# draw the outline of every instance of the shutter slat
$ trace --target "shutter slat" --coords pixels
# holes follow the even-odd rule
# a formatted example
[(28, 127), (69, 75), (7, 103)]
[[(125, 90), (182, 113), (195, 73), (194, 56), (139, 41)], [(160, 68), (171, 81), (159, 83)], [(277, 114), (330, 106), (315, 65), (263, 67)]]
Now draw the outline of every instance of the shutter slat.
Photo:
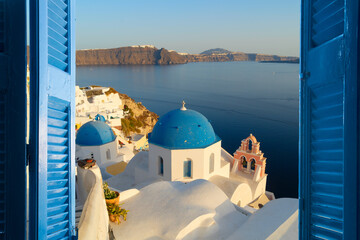
[(315, 193), (317, 194), (313, 194), (312, 199), (315, 203), (317, 203), (321, 205), (327, 205), (334, 206), (343, 207), (343, 200), (342, 195), (327, 194)]
[(328, 172), (338, 172), (342, 171), (343, 165), (344, 164), (340, 161), (332, 161), (334, 162), (328, 161), (314, 161), (311, 165), (311, 170), (314, 172), (319, 172), (323, 171)]
[[(63, 36), (67, 36), (67, 29), (59, 25), (59, 24), (55, 22), (51, 19), (49, 19), (49, 28), (50, 28), (56, 32)], [(49, 45), (53, 45), (54, 44), (50, 42), (50, 41), (49, 39)], [(63, 46), (62, 44), (61, 46)], [(65, 49), (67, 49), (66, 47)], [(63, 52), (62, 50), (61, 52)]]
[(53, 172), (59, 171), (63, 171), (67, 170), (68, 166), (68, 163), (54, 163), (49, 161), (48, 167), (48, 171)]
[(65, 46), (67, 45), (67, 40), (66, 36), (63, 35), (57, 32), (53, 29), (49, 27), (48, 32), (49, 33), (49, 37), (53, 38), (55, 40), (61, 44)]
[(312, 211), (314, 215), (318, 215), (331, 219), (342, 222), (343, 216), (343, 212), (341, 207), (336, 207), (328, 205), (321, 205), (316, 203), (312, 203), (311, 206)]
[[(49, 225), (47, 228), (47, 233), (50, 235), (54, 233), (59, 232), (65, 229), (68, 229), (68, 221), (61, 221), (63, 222), (59, 222), (52, 225)], [(58, 237), (57, 238), (58, 240)]]
[(60, 180), (68, 178), (68, 171), (58, 171), (54, 172), (48, 172), (48, 179), (49, 181), (56, 180)]
[(313, 47), (316, 47), (339, 36), (343, 34), (344, 30), (344, 6), (345, 8), (344, 0), (318, 0), (313, 3), (311, 27)]
[(343, 186), (338, 184), (330, 184), (326, 182), (325, 183), (323, 182), (314, 181), (311, 185), (311, 191), (323, 195), (335, 195), (342, 196)]
[[(65, 19), (67, 17), (66, 6), (67, 5), (63, 5), (63, 7), (60, 6), (55, 3), (54, 1), (50, 0), (49, 1), (49, 9), (50, 9), (54, 12), (60, 17), (63, 19)], [(58, 0), (57, 3), (59, 2)]]
[(68, 200), (68, 196), (63, 196), (59, 197), (55, 197), (50, 199), (48, 199), (48, 207), (54, 207), (60, 204), (60, 205), (65, 204), (66, 204)]
[(338, 139), (328, 139), (313, 141), (312, 147), (317, 150), (322, 150), (330, 148), (333, 149), (338, 149), (343, 147), (343, 140), (340, 138), (336, 138)]
[(66, 53), (67, 55), (67, 50), (68, 50), (67, 46), (59, 42), (50, 36), (49, 37), (49, 45), (61, 52), (65, 54)]
[(48, 154), (48, 160), (52, 162), (63, 162), (67, 160), (68, 156), (67, 154)]
[(47, 221), (49, 225), (53, 224), (57, 222), (61, 222), (68, 218), (68, 213), (65, 212), (65, 213), (58, 214), (53, 216), (47, 217)]
[(48, 134), (51, 135), (57, 136), (64, 137), (66, 136), (68, 132), (67, 129), (64, 129), (56, 127), (50, 127), (49, 125), (48, 130)]
[(326, 228), (324, 228), (312, 225), (311, 230), (313, 234), (314, 237), (318, 237), (315, 239), (319, 239), (334, 240), (342, 239), (342, 232), (333, 231), (333, 230)]
[(47, 209), (48, 213), (48, 217), (55, 216), (59, 214), (61, 214), (65, 213), (68, 209), (68, 204), (62, 204), (64, 205), (60, 205), (50, 208)]
[(55, 58), (56, 57), (50, 56), (49, 57), (49, 64), (53, 65), (55, 67), (59, 68), (61, 70), (66, 71), (67, 67), (68, 67), (68, 64), (60, 60)]
[(67, 142), (67, 138), (61, 137), (50, 135), (48, 135), (48, 141), (50, 144), (54, 144), (63, 145)]
[(59, 0), (48, 0), (48, 44), (49, 42), (48, 51), (48, 63), (53, 66), (58, 68), (64, 71), (68, 70), (68, 34), (68, 7), (66, 2)]
[[(65, 128), (67, 124), (67, 121), (65, 121), (58, 119), (52, 118), (48, 118), (48, 126), (57, 127), (61, 129)], [(54, 128), (53, 129), (54, 131)]]
[(64, 154), (68, 149), (68, 147), (66, 146), (52, 145), (48, 145), (48, 154), (57, 154), (55, 153)]
[(50, 45), (48, 49), (49, 53), (49, 54), (63, 62), (67, 62), (67, 55), (63, 53), (62, 53), (56, 49), (51, 46)]
[[(55, 189), (49, 190), (47, 191), (48, 195), (48, 199), (64, 197), (67, 197), (68, 195), (68, 188), (58, 188), (60, 189)], [(59, 205), (58, 203), (57, 205)]]
[(48, 109), (48, 116), (52, 118), (55, 118), (61, 120), (66, 120), (66, 118), (68, 114), (62, 111), (57, 110), (53, 109)]
[(65, 11), (67, 10), (67, 5), (64, 1), (58, 0), (50, 0), (52, 3), (56, 5), (61, 9)]
[(48, 108), (49, 108), (48, 110), (49, 112), (49, 109), (56, 110), (63, 112), (67, 112), (68, 104), (69, 103), (63, 100), (51, 97), (50, 96), (50, 101), (48, 103)]
[(54, 189), (67, 187), (68, 185), (68, 179), (63, 179), (61, 180), (53, 180), (48, 182), (47, 189), (49, 190)]
[(69, 238), (65, 237), (69, 235), (69, 230), (70, 229), (66, 228), (62, 230), (49, 235), (48, 235), (47, 239), (49, 240), (53, 240), (57, 239), (56, 240), (64, 238), (67, 239)]
[(64, 28), (67, 28), (67, 22), (66, 20), (55, 13), (54, 10), (49, 8), (48, 13), (48, 17), (59, 25)]
[(61, 239), (69, 234), (68, 227), (69, 229), (69, 214), (66, 213), (69, 209), (70, 200), (69, 195), (69, 171), (68, 136), (68, 102), (56, 98), (50, 97), (48, 104), (48, 159), (47, 168), (48, 166), (47, 179), (48, 183), (47, 188), (47, 207), (48, 211), (47, 228), (47, 239)]

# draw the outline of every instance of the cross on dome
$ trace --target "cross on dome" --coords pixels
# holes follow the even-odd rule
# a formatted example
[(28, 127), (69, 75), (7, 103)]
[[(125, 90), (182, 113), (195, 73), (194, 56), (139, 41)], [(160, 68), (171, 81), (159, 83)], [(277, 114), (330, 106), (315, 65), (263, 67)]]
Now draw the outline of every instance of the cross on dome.
[(185, 106), (185, 104), (186, 104), (184, 100), (182, 102), (182, 107), (179, 109), (183, 111), (187, 110)]

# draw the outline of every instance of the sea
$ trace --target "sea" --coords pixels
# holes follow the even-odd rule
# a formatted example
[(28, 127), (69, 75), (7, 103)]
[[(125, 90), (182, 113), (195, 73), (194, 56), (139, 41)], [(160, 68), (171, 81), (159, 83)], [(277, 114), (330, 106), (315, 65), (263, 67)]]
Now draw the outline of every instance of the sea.
[(298, 197), (298, 154), (299, 102), (299, 65), (286, 63), (232, 62), (207, 62), (205, 63), (193, 63), (178, 65), (166, 65), (92, 66), (77, 67), (76, 83), (81, 87), (92, 85), (111, 87), (121, 93), (125, 93), (136, 101), (140, 102), (150, 110), (161, 116), (171, 110), (181, 107), (183, 99), (186, 103), (186, 107), (200, 112), (209, 119), (216, 133), (222, 140), (222, 147), (232, 155), (241, 144), (242, 140), (253, 134), (260, 143), (260, 149), (266, 158), (267, 186), (267, 190), (273, 192), (276, 198), (283, 197)]

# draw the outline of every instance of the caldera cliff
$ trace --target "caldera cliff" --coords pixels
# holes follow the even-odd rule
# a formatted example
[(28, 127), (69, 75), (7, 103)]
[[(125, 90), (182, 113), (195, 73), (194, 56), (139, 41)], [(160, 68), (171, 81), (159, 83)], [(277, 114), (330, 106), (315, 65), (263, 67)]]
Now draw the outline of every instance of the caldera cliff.
[(144, 46), (120, 47), (121, 48), (102, 49), (78, 50), (76, 54), (76, 63), (78, 66), (87, 65), (159, 65), (182, 64), (193, 62), (217, 62), (240, 61), (274, 62), (299, 63), (299, 57), (292, 57), (272, 55), (252, 53), (233, 52), (223, 49), (211, 49), (199, 54), (178, 53), (172, 50), (167, 50), (163, 48), (159, 49), (150, 45), (146, 45)]

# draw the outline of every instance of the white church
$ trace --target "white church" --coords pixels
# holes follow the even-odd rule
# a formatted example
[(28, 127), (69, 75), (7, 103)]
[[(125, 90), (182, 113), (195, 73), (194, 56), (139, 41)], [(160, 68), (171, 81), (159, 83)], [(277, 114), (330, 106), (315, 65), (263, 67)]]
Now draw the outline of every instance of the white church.
[(253, 135), (243, 140), (240, 147), (233, 156), (226, 152), (221, 146), (221, 140), (216, 134), (208, 119), (200, 113), (186, 108), (183, 101), (183, 106), (179, 109), (172, 110), (160, 118), (149, 135), (149, 152), (141, 152), (134, 156), (127, 166), (124, 172), (107, 180), (110, 186), (112, 185), (116, 188), (121, 187), (120, 191), (132, 188), (142, 187), (157, 181), (180, 181), (185, 183), (198, 179), (204, 179), (209, 181), (218, 186), (228, 197), (233, 203), (241, 207), (249, 205), (257, 209), (270, 200), (274, 199), (274, 195), (266, 190), (266, 186), (267, 174), (265, 173), (266, 159), (260, 149), (260, 144)]

